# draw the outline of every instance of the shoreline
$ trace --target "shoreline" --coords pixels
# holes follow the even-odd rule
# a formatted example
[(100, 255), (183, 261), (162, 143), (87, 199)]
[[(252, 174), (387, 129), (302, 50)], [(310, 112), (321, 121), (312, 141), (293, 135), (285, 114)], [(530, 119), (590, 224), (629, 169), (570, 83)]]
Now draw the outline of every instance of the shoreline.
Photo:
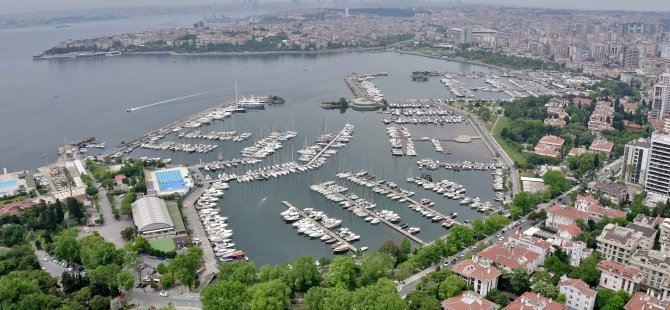
[(444, 60), (449, 61), (466, 63), (483, 66), (503, 71), (513, 71), (513, 69), (508, 68), (500, 66), (484, 63), (480, 61), (465, 59), (465, 58), (443, 57), (427, 54), (419, 52), (411, 51), (396, 50), (394, 51), (400, 54), (405, 54), (417, 56)]

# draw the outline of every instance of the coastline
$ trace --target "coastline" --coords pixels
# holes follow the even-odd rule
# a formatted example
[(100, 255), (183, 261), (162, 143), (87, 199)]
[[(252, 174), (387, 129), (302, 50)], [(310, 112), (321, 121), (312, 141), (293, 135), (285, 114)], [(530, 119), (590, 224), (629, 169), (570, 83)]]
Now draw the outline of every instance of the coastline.
[(265, 51), (243, 52), (213, 52), (191, 53), (182, 53), (171, 51), (140, 52), (124, 52), (123, 55), (158, 55), (181, 56), (229, 56), (262, 55), (285, 54), (333, 54), (338, 53), (361, 52), (386, 50), (384, 47), (373, 47), (371, 48), (338, 49), (329, 49), (309, 51)]
[(448, 57), (443, 57), (417, 52), (411, 51), (395, 50), (395, 52), (402, 54), (406, 54), (411, 55), (425, 57), (444, 60), (458, 62), (466, 63), (483, 66), (503, 71), (510, 71), (514, 69), (512, 69), (500, 66), (484, 63), (479, 61), (462, 58)]

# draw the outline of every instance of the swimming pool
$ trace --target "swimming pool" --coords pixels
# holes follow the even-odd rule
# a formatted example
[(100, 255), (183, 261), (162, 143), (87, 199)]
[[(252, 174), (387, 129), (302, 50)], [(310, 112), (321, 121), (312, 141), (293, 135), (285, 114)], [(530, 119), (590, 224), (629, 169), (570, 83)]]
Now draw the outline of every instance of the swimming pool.
[(179, 170), (170, 170), (166, 171), (160, 171), (155, 173), (157, 183), (160, 191), (169, 191), (182, 190), (188, 188), (188, 186)]
[(15, 187), (18, 185), (17, 180), (10, 180), (8, 181), (4, 181), (0, 182), (0, 189)]

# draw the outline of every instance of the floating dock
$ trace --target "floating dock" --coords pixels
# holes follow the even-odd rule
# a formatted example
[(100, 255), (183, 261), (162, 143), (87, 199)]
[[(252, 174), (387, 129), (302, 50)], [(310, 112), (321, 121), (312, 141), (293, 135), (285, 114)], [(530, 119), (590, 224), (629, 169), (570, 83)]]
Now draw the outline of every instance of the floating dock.
[[(318, 227), (324, 231), (329, 235), (337, 240), (342, 244), (346, 245), (351, 251), (356, 252), (357, 248), (350, 243), (340, 237), (335, 233), (331, 230), (327, 228), (317, 221), (313, 221)], [(293, 208), (297, 210), (301, 217), (306, 218), (310, 218), (302, 210), (294, 206), (290, 203), (286, 201), (282, 201), (282, 202), (285, 206), (289, 208)]]

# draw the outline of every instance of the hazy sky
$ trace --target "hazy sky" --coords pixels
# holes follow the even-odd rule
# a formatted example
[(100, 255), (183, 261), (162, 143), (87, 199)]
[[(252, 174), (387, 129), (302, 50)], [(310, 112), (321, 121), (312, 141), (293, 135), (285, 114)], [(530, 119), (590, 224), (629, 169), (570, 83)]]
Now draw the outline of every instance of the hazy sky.
[[(11, 13), (46, 10), (61, 10), (82, 9), (116, 7), (147, 6), (190, 5), (198, 5), (218, 3), (231, 3), (233, 0), (110, 0), (0, 0), (0, 15), (4, 13)], [(503, 4), (518, 6), (562, 8), (591, 9), (636, 10), (670, 11), (670, 0), (460, 0), (464, 3)], [(299, 0), (300, 2), (307, 3), (314, 0)], [(410, 5), (414, 1), (408, 0), (406, 4)], [(258, 2), (273, 1), (277, 0), (261, 0)], [(441, 0), (433, 0), (435, 4)], [(448, 0), (444, 3), (452, 3)], [(377, 2), (371, 0), (371, 4)]]

